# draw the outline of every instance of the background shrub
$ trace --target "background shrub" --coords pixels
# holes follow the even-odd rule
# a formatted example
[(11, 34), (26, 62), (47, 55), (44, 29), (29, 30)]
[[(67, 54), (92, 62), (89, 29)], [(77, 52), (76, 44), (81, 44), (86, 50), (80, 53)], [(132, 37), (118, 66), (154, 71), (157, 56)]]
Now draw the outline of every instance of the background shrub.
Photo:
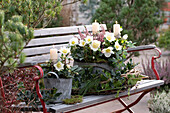
[(169, 100), (170, 95), (170, 92), (166, 93), (165, 91), (161, 92), (157, 92), (156, 95), (151, 98), (148, 102), (149, 106), (149, 111), (150, 109), (151, 113), (169, 113), (170, 111), (170, 106), (169, 108), (170, 104), (170, 98)]
[(161, 33), (159, 38), (158, 39), (158, 46), (165, 49), (166, 50), (170, 50), (170, 26), (169, 29), (162, 33)]

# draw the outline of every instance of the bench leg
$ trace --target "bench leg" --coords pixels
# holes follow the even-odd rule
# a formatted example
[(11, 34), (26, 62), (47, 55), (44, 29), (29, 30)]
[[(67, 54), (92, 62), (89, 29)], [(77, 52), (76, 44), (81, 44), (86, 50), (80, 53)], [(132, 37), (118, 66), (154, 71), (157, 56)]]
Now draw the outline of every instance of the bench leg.
[(130, 113), (134, 113), (131, 108), (129, 108), (127, 104), (120, 98), (118, 98), (118, 100)]
[(127, 110), (131, 113), (135, 113), (129, 108), (137, 104), (144, 96), (145, 95), (149, 92), (153, 90), (154, 89), (150, 89), (145, 91), (135, 100), (135, 101), (128, 105), (120, 98), (118, 98), (118, 101), (126, 108), (121, 109), (117, 111), (111, 112), (114, 113), (120, 113), (126, 110)]

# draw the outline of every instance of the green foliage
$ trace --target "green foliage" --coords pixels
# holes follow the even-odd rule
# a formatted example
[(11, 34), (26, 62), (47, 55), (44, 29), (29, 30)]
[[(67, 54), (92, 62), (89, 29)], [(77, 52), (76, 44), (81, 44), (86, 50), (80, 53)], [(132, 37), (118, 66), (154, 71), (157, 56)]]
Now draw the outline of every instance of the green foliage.
[(129, 40), (132, 40), (133, 42), (137, 42), (137, 45), (144, 45), (155, 42), (157, 38), (156, 28), (164, 21), (160, 18), (161, 16), (159, 9), (160, 11), (161, 4), (159, 0), (101, 0), (99, 8), (97, 9), (92, 21), (97, 20), (98, 22), (106, 24), (108, 28), (108, 30), (112, 31), (113, 27), (113, 24), (117, 21), (122, 25), (123, 29), (126, 29), (123, 32), (123, 34), (128, 34), (129, 38)]
[[(29, 28), (29, 30), (22, 22), (22, 17), (18, 16), (12, 16), (11, 19), (6, 22), (4, 20), (4, 12), (2, 11), (0, 11), (0, 25), (1, 23), (0, 30), (0, 75), (4, 74), (11, 69), (17, 66), (18, 62), (19, 63), (23, 63), (25, 59), (25, 55), (22, 51), (25, 45), (34, 37), (33, 34), (33, 29)], [(19, 62), (17, 60), (18, 56), (19, 58)]]
[(159, 38), (158, 41), (158, 46), (162, 48), (165, 48), (166, 50), (170, 50), (170, 27), (168, 30), (163, 33), (161, 33)]
[(42, 98), (46, 104), (49, 104), (57, 100), (57, 96), (58, 98), (61, 94), (62, 93), (57, 93), (57, 89), (55, 88), (51, 88), (53, 89), (49, 89), (41, 90), (41, 95), (42, 93), (43, 98)]
[(61, 1), (55, 0), (2, 0), (0, 3), (0, 9), (4, 11), (6, 15), (5, 16), (5, 21), (6, 21), (12, 17), (14, 15), (19, 15), (23, 17), (23, 23), (29, 27), (35, 28), (38, 27), (44, 27), (48, 25), (51, 20), (59, 14), (62, 8)]
[[(133, 86), (138, 81), (142, 79), (140, 78), (139, 78), (134, 75), (130, 75), (126, 78), (120, 75), (127, 73), (130, 70), (134, 68), (135, 65), (131, 62), (130, 62), (126, 65), (125, 65), (119, 69), (118, 68), (108, 71), (99, 67), (91, 66), (81, 66), (83, 69), (79, 74), (74, 77), (73, 85), (74, 89), (79, 89), (79, 91), (78, 93), (83, 95), (91, 93), (97, 93), (99, 94), (106, 91), (110, 91), (109, 94), (113, 92), (112, 91), (122, 90), (122, 89)], [(119, 67), (119, 64), (117, 64), (117, 67)]]
[[(21, 92), (18, 92), (17, 96), (17, 100), (23, 101), (27, 104), (26, 105), (32, 106), (36, 106), (41, 104), (39, 100), (38, 96), (36, 92), (36, 91), (35, 87), (33, 90), (28, 89), (26, 90), (23, 88), (23, 89), (19, 91)], [(41, 89), (42, 98), (46, 104), (50, 104), (50, 103), (55, 101), (56, 100), (58, 96), (60, 96), (61, 93), (57, 93), (57, 89), (55, 88), (51, 88), (53, 89)], [(22, 87), (20, 84), (19, 88), (23, 87), (23, 84)]]

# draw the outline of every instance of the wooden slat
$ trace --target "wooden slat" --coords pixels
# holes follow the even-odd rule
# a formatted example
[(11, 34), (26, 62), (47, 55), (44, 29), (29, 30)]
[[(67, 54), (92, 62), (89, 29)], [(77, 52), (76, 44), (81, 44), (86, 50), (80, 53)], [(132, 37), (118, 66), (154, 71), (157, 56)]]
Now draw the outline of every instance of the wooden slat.
[[(54, 47), (53, 46), (53, 45), (49, 45), (51, 46), (36, 47), (32, 48), (26, 48), (22, 51), (28, 56), (37, 55), (50, 53), (50, 49)], [(60, 47), (69, 45), (67, 44), (61, 44), (59, 45), (54, 45), (55, 49), (56, 47), (59, 51)]]
[[(69, 34), (78, 33), (78, 27), (82, 33), (85, 29), (84, 30), (84, 26), (70, 26), (68, 27), (62, 27), (50, 28), (46, 28), (42, 29), (34, 30), (34, 35), (35, 37), (42, 36), (57, 35)], [(88, 31), (92, 31), (92, 25), (84, 25), (87, 27)], [(105, 29), (106, 31), (107, 29), (107, 28), (105, 24), (101, 24)], [(101, 28), (100, 29), (101, 31)]]
[(51, 44), (64, 43), (68, 43), (70, 39), (74, 37), (75, 36), (80, 36), (78, 35), (67, 35), (65, 36), (58, 36), (43, 38), (39, 38), (33, 39), (28, 43), (27, 47), (34, 46), (48, 45)]
[(25, 63), (33, 62), (40, 63), (45, 63), (43, 62), (49, 61), (50, 58), (50, 54), (45, 54), (43, 55), (31, 57), (26, 57), (24, 64)]

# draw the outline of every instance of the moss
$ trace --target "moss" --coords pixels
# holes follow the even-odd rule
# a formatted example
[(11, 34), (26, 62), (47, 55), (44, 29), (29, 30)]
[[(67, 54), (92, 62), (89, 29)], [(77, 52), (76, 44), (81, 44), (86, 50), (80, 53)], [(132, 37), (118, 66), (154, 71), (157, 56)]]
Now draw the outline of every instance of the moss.
[(64, 104), (72, 104), (81, 103), (83, 100), (83, 96), (78, 95), (74, 95), (73, 97), (72, 95), (70, 99), (66, 98), (68, 99), (64, 99), (62, 100)]

